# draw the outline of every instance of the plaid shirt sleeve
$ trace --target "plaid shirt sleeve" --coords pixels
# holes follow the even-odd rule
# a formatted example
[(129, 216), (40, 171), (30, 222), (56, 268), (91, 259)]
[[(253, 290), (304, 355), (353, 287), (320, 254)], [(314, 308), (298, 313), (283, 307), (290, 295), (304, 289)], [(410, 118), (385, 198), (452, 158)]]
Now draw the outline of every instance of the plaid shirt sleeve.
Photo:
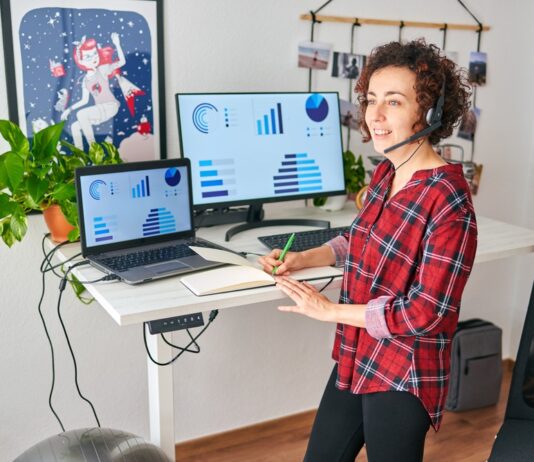
[(348, 250), (348, 241), (346, 236), (342, 236), (340, 235), (323, 244), (324, 245), (329, 246), (332, 250), (335, 256), (336, 260), (335, 266), (340, 267), (344, 265), (345, 260)]
[(446, 317), (457, 316), (462, 292), (469, 276), (475, 256), (477, 241), (476, 223), (472, 214), (466, 213), (437, 226), (426, 238), (423, 242), (421, 262), (416, 277), (405, 296), (380, 296), (368, 302), (366, 312), (366, 329), (371, 336), (378, 339), (397, 336), (426, 335), (433, 335), (440, 332), (440, 325)]

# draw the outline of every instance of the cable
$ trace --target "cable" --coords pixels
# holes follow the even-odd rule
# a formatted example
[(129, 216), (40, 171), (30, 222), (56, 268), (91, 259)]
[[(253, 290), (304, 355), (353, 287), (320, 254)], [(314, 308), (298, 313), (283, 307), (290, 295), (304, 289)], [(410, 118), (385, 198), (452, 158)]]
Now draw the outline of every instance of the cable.
[(192, 345), (196, 342), (196, 341), (211, 324), (214, 321), (218, 314), (218, 310), (215, 309), (210, 312), (208, 324), (204, 328), (184, 347), (178, 347), (181, 351), (173, 358), (165, 363), (161, 363), (155, 360), (152, 356), (149, 350), (146, 337), (146, 322), (143, 323), (143, 335), (144, 345), (148, 356), (151, 361), (155, 364), (159, 366), (166, 366), (171, 364), (175, 361)]
[(82, 254), (80, 253), (68, 259), (67, 261), (57, 265), (52, 265), (51, 259), (56, 251), (63, 246), (70, 243), (70, 241), (64, 241), (58, 244), (47, 253), (44, 247), (44, 243), (46, 238), (50, 236), (50, 233), (46, 233), (43, 237), (41, 244), (42, 251), (44, 256), (44, 259), (40, 266), (40, 272), (47, 272), (51, 271), (58, 277), (62, 279), (63, 275), (56, 273), (55, 270), (56, 268), (61, 266), (65, 263), (75, 258)]
[(319, 290), (319, 293), (323, 292), (334, 280), (335, 278), (335, 276), (332, 276), (328, 282)]
[(45, 332), (47, 338), (49, 343), (51, 353), (52, 373), (52, 381), (48, 401), (49, 407), (52, 412), (57, 420), (63, 432), (66, 430), (61, 420), (55, 410), (52, 404), (52, 399), (55, 383), (55, 361), (53, 345), (51, 340), (41, 308), (45, 293), (45, 281), (46, 275), (44, 271), (42, 271), (42, 290), (40, 299), (38, 305), (38, 310)]
[(193, 350), (189, 349), (175, 345), (168, 340), (167, 339), (162, 332), (161, 334), (160, 334), (164, 342), (168, 345), (176, 349), (180, 350), (184, 350), (190, 353), (194, 353), (195, 354), (200, 353), (200, 346), (195, 342), (193, 337), (189, 329), (186, 329), (187, 332), (191, 340), (194, 341), (193, 345), (197, 348)]
[(412, 159), (412, 157), (416, 154), (419, 149), (423, 144), (422, 142), (421, 142), (409, 157), (398, 166), (399, 167), (394, 168), (395, 172), (399, 170), (398, 169), (408, 162), (408, 161)]
[(61, 281), (59, 295), (57, 305), (57, 309), (58, 317), (60, 321), (71, 355), (73, 361), (74, 369), (74, 375), (75, 383), (79, 397), (83, 400), (89, 404), (91, 408), (96, 421), (99, 428), (101, 427), (100, 422), (97, 415), (94, 407), (91, 401), (84, 396), (81, 392), (78, 381), (78, 375), (77, 364), (73, 349), (64, 323), (62, 318), (60, 309), (62, 296), (65, 288), (68, 274), (73, 268), (77, 266), (81, 266), (81, 264), (85, 264), (85, 261), (79, 262), (69, 267)]
[[(46, 273), (51, 272), (61, 279), (60, 286), (60, 291), (58, 299), (57, 308), (58, 316), (73, 360), (75, 373), (75, 383), (79, 396), (90, 405), (98, 425), (100, 428), (100, 422), (93, 405), (88, 399), (83, 396), (79, 387), (77, 375), (77, 365), (74, 353), (61, 314), (60, 310), (62, 295), (68, 280), (68, 274), (76, 267), (90, 263), (86, 260), (75, 263), (68, 268), (64, 275), (58, 274), (54, 269), (60, 267), (78, 257), (80, 253), (76, 254), (60, 264), (53, 265), (52, 260), (54, 253), (63, 246), (70, 242), (66, 241), (60, 243), (47, 253), (44, 247), (44, 243), (49, 234), (44, 234), (41, 245), (44, 257), (40, 266), (40, 270), (42, 274), (42, 291), (38, 306), (38, 311), (50, 346), (52, 365), (52, 382), (49, 397), (49, 406), (52, 412), (58, 421), (63, 432), (65, 431), (64, 425), (55, 410), (52, 403), (52, 399), (55, 386), (55, 358), (53, 346), (45, 320), (42, 311), (42, 302), (44, 298), (45, 291)], [(85, 284), (108, 280), (117, 279), (117, 275), (108, 275), (93, 281), (80, 281)]]
[(70, 241), (65, 241), (59, 244), (47, 253), (44, 246), (44, 242), (50, 234), (49, 232), (43, 236), (41, 246), (44, 258), (40, 266), (40, 271), (42, 275), (42, 287), (41, 296), (38, 305), (38, 312), (41, 319), (45, 334), (49, 343), (51, 355), (52, 375), (52, 381), (49, 394), (48, 404), (51, 411), (57, 420), (63, 432), (66, 430), (60, 418), (53, 407), (52, 400), (55, 384), (55, 357), (53, 345), (42, 310), (42, 302), (43, 302), (46, 289), (46, 273), (52, 271), (57, 277), (63, 277), (54, 271), (59, 265), (52, 265), (51, 260), (54, 253), (61, 247)]

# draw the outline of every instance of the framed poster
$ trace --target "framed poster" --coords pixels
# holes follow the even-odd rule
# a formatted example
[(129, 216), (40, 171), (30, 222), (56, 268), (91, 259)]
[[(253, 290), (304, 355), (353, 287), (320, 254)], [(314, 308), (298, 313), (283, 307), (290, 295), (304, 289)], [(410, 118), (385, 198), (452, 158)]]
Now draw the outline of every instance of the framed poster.
[(9, 115), (31, 139), (34, 132), (65, 119), (63, 139), (86, 151), (91, 141), (109, 141), (118, 148), (122, 158), (127, 161), (149, 160), (165, 158), (165, 121), (162, 0), (29, 0), (0, 0), (5, 57)]

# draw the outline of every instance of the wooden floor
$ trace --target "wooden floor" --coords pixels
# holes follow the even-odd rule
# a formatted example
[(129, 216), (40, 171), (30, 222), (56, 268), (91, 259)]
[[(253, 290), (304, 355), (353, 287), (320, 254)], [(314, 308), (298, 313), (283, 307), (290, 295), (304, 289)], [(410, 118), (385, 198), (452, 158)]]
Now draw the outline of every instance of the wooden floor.
[[(315, 412), (311, 411), (244, 428), (179, 444), (176, 448), (176, 461), (189, 462), (301, 462), (303, 457)], [(426, 441), (425, 452), (425, 461), (438, 462), (482, 462), (487, 460), (496, 434), (503, 420), (511, 377), (512, 361), (504, 361), (504, 377), (498, 405), (475, 410), (455, 413), (446, 411), (440, 431), (436, 433), (430, 428)], [(364, 450), (356, 457), (356, 462), (368, 462)]]

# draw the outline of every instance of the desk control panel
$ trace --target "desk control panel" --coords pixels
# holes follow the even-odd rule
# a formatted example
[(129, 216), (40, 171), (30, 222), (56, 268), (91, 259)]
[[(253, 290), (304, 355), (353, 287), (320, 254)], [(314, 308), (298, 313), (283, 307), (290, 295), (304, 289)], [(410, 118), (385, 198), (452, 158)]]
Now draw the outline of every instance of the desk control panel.
[(203, 326), (204, 324), (202, 313), (194, 313), (192, 314), (177, 316), (148, 322), (149, 330), (151, 335), (190, 328)]

